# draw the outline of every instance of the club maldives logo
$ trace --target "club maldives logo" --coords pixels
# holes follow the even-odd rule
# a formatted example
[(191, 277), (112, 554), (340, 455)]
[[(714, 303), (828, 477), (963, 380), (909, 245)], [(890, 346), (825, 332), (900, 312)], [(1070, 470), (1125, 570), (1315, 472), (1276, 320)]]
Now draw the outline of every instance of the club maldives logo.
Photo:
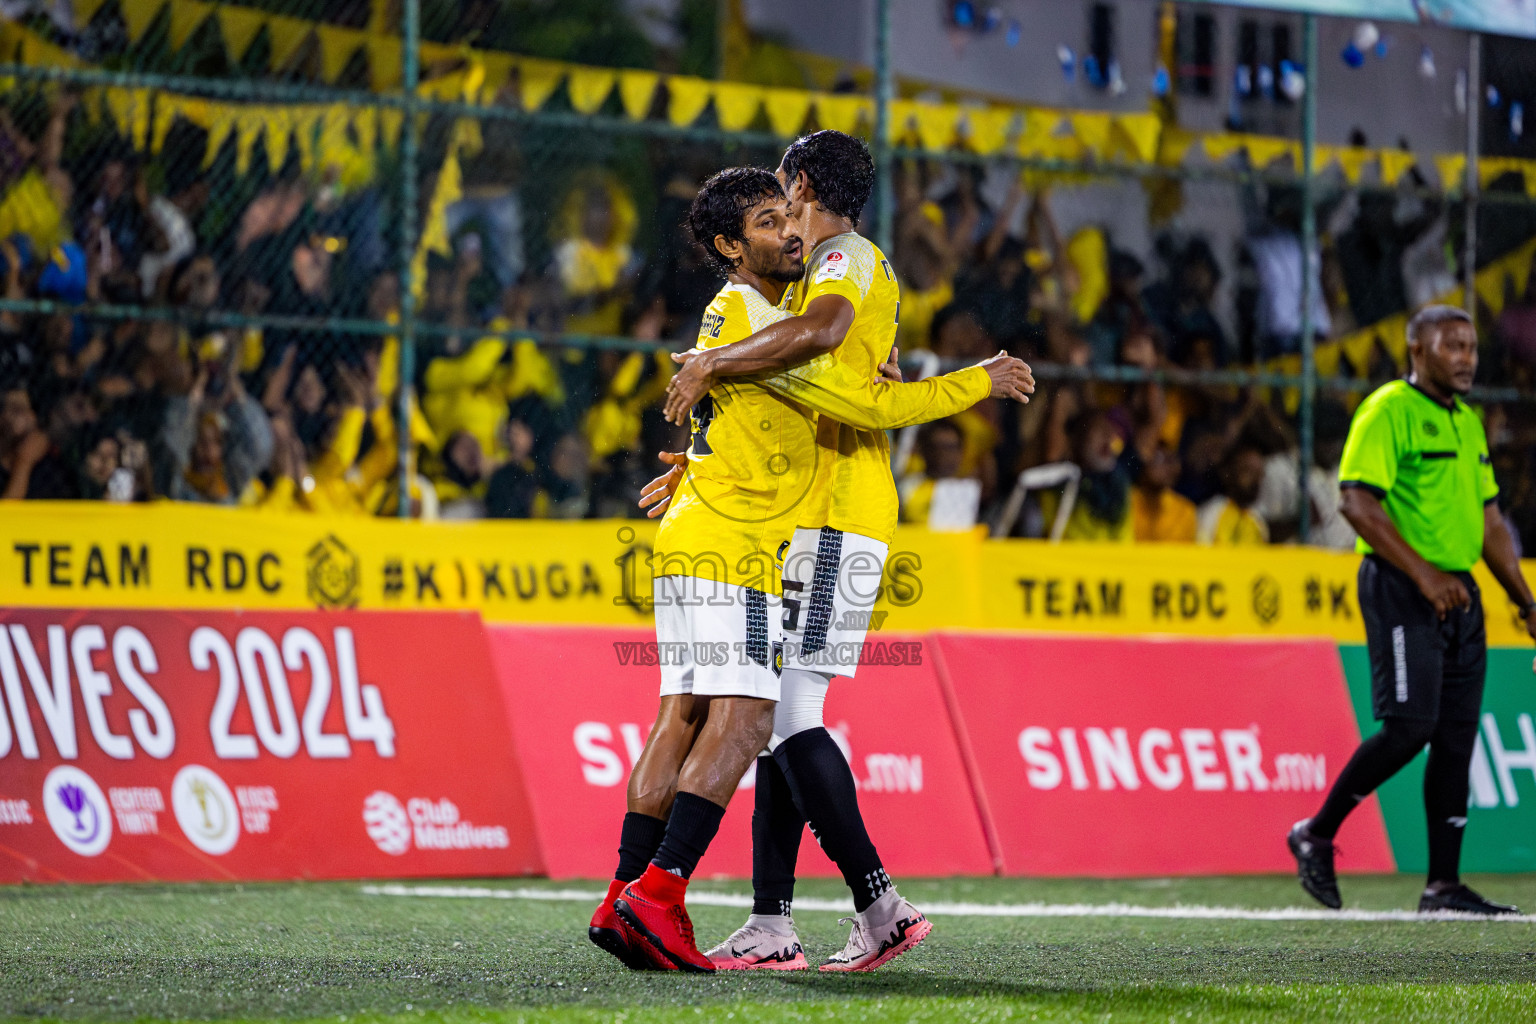
[(240, 835), (239, 816), (233, 794), (224, 781), (210, 769), (199, 765), (187, 765), (177, 772), (171, 788), (172, 807), (178, 824), (185, 835), (199, 850), (212, 855), (223, 855), (234, 847)]
[(368, 837), (385, 853), (396, 856), (406, 853), (411, 848), (411, 827), (405, 808), (396, 797), (386, 791), (376, 791), (364, 799), (363, 818)]
[(43, 800), (46, 816), (54, 832), (63, 844), (77, 854), (90, 857), (100, 855), (110, 842), (112, 829), (108, 803), (102, 790), (88, 774), (73, 766), (59, 766), (48, 773), (43, 786)]
[(458, 806), (446, 798), (435, 800), (413, 796), (403, 805), (393, 794), (380, 790), (364, 799), (363, 820), (368, 836), (384, 853), (396, 856), (404, 854), (414, 846), (419, 850), (459, 850), (504, 849), (511, 845), (508, 830), (503, 826), (481, 826), (463, 818)]

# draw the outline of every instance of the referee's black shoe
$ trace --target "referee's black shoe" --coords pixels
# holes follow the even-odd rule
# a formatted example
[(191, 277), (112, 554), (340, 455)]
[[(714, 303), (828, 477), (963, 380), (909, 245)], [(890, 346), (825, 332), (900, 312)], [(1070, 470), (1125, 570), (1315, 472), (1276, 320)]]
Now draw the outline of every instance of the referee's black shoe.
[(1422, 913), (1444, 911), (1490, 916), (1519, 914), (1517, 907), (1488, 900), (1464, 884), (1456, 883), (1436, 883), (1423, 891), (1417, 910)]
[(1333, 841), (1312, 835), (1308, 828), (1311, 819), (1304, 819), (1294, 824), (1287, 837), (1288, 847), (1296, 859), (1298, 878), (1304, 890), (1329, 909), (1338, 909), (1343, 905), (1337, 884), (1334, 862), (1335, 849)]

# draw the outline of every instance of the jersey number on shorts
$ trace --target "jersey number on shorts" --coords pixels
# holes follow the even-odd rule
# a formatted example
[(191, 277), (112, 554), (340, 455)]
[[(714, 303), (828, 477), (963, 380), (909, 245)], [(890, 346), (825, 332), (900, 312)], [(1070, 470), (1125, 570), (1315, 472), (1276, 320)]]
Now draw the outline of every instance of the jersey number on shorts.
[(784, 579), (782, 583), (782, 603), (785, 610), (782, 623), (783, 630), (788, 633), (793, 633), (799, 630), (799, 620), (803, 602), (798, 599), (790, 598), (791, 594), (801, 594), (804, 590), (804, 584), (799, 581)]
[(707, 433), (715, 414), (715, 409), (712, 397), (707, 394), (692, 407), (693, 430), (691, 456), (705, 456), (713, 454), (707, 439)]

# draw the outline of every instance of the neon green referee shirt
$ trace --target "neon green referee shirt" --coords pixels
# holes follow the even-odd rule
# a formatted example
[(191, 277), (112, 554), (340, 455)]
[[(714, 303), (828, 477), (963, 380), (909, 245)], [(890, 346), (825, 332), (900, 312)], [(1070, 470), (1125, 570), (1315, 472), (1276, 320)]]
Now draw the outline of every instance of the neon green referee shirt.
[[(1447, 406), (1403, 379), (1386, 384), (1364, 399), (1351, 424), (1339, 470), (1341, 487), (1362, 487), (1376, 495), (1399, 533), (1422, 558), (1443, 571), (1467, 571), (1482, 557), (1484, 506), (1498, 495), (1483, 425), (1459, 396)], [(1367, 555), (1373, 550), (1363, 539), (1357, 541), (1357, 551)]]

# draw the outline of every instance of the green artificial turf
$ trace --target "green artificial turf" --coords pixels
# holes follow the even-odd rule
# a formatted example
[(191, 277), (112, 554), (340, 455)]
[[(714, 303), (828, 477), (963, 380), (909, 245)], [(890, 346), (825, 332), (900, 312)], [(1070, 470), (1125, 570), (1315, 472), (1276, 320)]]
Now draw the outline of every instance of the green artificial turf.
[[(1125, 918), (978, 917), (934, 914), (935, 931), (924, 946), (873, 975), (737, 974), (696, 977), (629, 973), (584, 939), (589, 904), (563, 901), (402, 897), (370, 894), (358, 883), (21, 887), (0, 890), (0, 1018), (135, 1021), (178, 1019), (508, 1022), (517, 1021), (885, 1020), (960, 1021), (1536, 1021), (1536, 924), (1526, 922), (1260, 921)], [(916, 902), (1184, 905), (1266, 908), (1311, 906), (1289, 877), (1172, 880), (909, 880), (902, 892)], [(1409, 876), (1345, 876), (1346, 906), (1363, 909), (1412, 909), (1419, 883)], [(833, 912), (801, 911), (796, 921), (813, 960), (838, 948), (848, 934)], [(1536, 875), (1472, 878), (1486, 894), (1536, 908)], [(693, 914), (701, 945), (723, 938), (744, 918), (745, 910), (700, 905)], [(598, 883), (490, 882), (424, 884), (524, 890), (599, 889)], [(841, 898), (840, 885), (810, 881), (799, 888), (799, 897)], [(744, 884), (698, 882), (694, 890), (746, 893)]]

